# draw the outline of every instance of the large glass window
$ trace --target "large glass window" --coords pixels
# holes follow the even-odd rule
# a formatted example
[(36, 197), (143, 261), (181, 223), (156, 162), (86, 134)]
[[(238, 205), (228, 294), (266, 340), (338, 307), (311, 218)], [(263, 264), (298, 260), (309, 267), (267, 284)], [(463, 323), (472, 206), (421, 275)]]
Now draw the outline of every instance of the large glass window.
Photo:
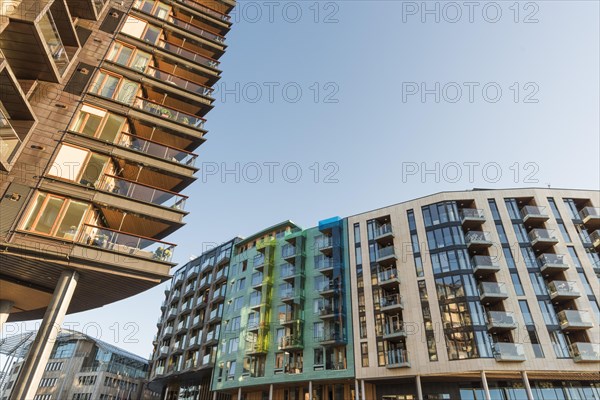
[(90, 92), (106, 98), (113, 99), (120, 102), (131, 105), (137, 94), (140, 87), (138, 83), (129, 80), (119, 76), (100, 70), (97, 75), (96, 78), (90, 88)]
[(99, 179), (105, 170), (109, 158), (103, 155), (92, 153), (90, 151), (76, 147), (62, 144), (53, 165), (48, 174), (75, 182), (90, 186), (96, 186)]
[(84, 104), (74, 120), (70, 129), (75, 132), (81, 133), (90, 136), (113, 143), (124, 127), (126, 121), (125, 117), (113, 114), (101, 109)]
[(33, 203), (33, 205), (21, 229), (29, 231), (53, 236), (63, 238), (69, 240), (75, 240), (83, 222), (86, 213), (89, 208), (89, 204), (73, 200), (43, 193), (39, 193)]

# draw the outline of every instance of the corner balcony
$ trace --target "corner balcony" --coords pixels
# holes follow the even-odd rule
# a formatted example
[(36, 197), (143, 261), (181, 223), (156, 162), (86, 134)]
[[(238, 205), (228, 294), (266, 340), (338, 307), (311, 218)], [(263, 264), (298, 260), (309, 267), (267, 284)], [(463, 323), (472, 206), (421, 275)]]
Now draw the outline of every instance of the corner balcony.
[(557, 315), (561, 329), (565, 331), (585, 330), (593, 328), (593, 322), (589, 312), (576, 310), (564, 310), (557, 313)]
[(570, 267), (565, 261), (565, 255), (546, 253), (540, 255), (537, 259), (538, 265), (540, 266), (540, 270), (544, 276), (549, 276), (566, 270)]
[(470, 231), (465, 234), (465, 242), (467, 246), (470, 250), (479, 250), (488, 248), (494, 245), (493, 244), (490, 233), (489, 232), (477, 231)]
[(558, 243), (558, 239), (555, 237), (554, 232), (549, 230), (543, 229), (532, 229), (528, 234), (532, 247), (536, 250), (541, 250), (546, 249), (553, 246)]
[(403, 305), (402, 300), (400, 294), (392, 294), (381, 297), (379, 302), (380, 308), (380, 312), (388, 314), (395, 314), (403, 309)]
[(397, 258), (395, 254), (394, 245), (382, 248), (378, 247), (377, 249), (375, 262), (381, 265), (390, 265), (395, 262)]
[(394, 265), (394, 267), (381, 271), (377, 273), (378, 283), (379, 287), (386, 289), (392, 287), (396, 287), (400, 282), (397, 269)]
[(526, 360), (526, 358), (523, 345), (519, 343), (499, 343), (494, 343), (493, 351), (496, 361), (503, 362), (522, 362)]
[(579, 298), (581, 296), (575, 281), (551, 281), (548, 285), (548, 290), (552, 301), (558, 302), (562, 302), (571, 300)]
[(524, 223), (531, 224), (541, 224), (549, 219), (549, 215), (545, 211), (545, 207), (529, 206), (529, 205), (523, 207), (520, 211), (521, 216)]
[(159, 357), (163, 357), (167, 355), (169, 352), (169, 347), (167, 346), (161, 346), (159, 349), (158, 354), (159, 352)]
[(600, 208), (596, 207), (585, 207), (579, 212), (579, 216), (582, 222), (586, 227), (588, 229), (596, 229), (600, 228)]
[(574, 362), (579, 363), (587, 363), (591, 362), (596, 363), (600, 362), (600, 344), (595, 343), (575, 342), (570, 347), (570, 353), (573, 358)]
[(388, 242), (392, 239), (394, 238), (394, 234), (392, 230), (392, 226), (391, 223), (386, 223), (375, 228), (374, 231), (374, 239), (378, 242)]
[[(103, 227), (85, 224), (80, 235), (77, 239), (78, 243), (104, 251), (125, 254), (137, 258), (147, 259), (160, 262), (171, 263), (172, 258), (175, 245), (170, 243), (127, 233)], [(98, 256), (96, 258), (103, 258)]]
[(286, 336), (282, 338), (281, 339), (278, 344), (278, 349), (281, 350), (286, 351), (295, 350), (299, 350), (303, 349), (303, 341), (301, 337), (292, 335), (290, 336)]
[(395, 350), (391, 350), (386, 353), (386, 368), (390, 369), (401, 368), (408, 368), (411, 366), (409, 361), (408, 352), (407, 350), (397, 349)]
[(463, 208), (459, 210), (459, 214), (461, 221), (462, 227), (470, 228), (482, 225), (485, 221), (485, 215), (482, 209)]
[(500, 271), (500, 267), (498, 263), (490, 256), (476, 255), (471, 258), (471, 263), (473, 270), (474, 274), (478, 276), (485, 276), (496, 273), (496, 272)]
[(383, 327), (383, 339), (386, 340), (395, 342), (403, 340), (407, 335), (402, 322), (397, 320), (393, 320), (385, 323)]
[(517, 324), (514, 315), (515, 314), (511, 312), (499, 311), (487, 311), (487, 327), (490, 332), (498, 332), (512, 330), (517, 328)]
[(480, 299), (482, 303), (487, 304), (496, 303), (504, 300), (508, 298), (508, 295), (505, 283), (487, 282), (481, 282), (479, 285)]

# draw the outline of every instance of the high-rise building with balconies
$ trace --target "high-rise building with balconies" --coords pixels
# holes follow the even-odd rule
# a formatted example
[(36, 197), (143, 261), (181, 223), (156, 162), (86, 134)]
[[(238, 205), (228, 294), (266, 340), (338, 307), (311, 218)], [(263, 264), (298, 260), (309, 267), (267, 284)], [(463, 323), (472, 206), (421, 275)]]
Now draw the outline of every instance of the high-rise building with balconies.
[[(600, 398), (600, 311), (598, 303), (600, 296), (600, 191), (541, 189), (477, 190), (440, 193), (344, 218), (324, 220), (317, 227), (303, 230), (289, 220), (234, 242), (226, 276), (216, 291), (206, 289), (205, 276), (191, 271), (210, 260), (207, 253), (178, 272), (165, 299), (150, 379), (161, 384), (162, 394), (167, 400), (229, 398), (237, 400), (390, 400), (473, 399), (530, 400)], [(211, 293), (219, 294), (210, 314), (188, 310), (211, 303)], [(180, 300), (183, 292), (196, 293), (202, 301)], [(210, 392), (206, 376), (198, 374), (198, 369), (213, 370)], [(205, 326), (211, 335), (205, 336), (192, 326)], [(203, 376), (203, 384), (189, 378)], [(206, 321), (197, 325), (196, 318)]]
[(87, 310), (135, 295), (168, 279), (175, 245), (165, 238), (184, 224), (186, 196), (179, 193), (194, 181), (196, 149), (205, 139), (204, 115), (213, 107), (212, 87), (220, 77), (219, 60), (225, 50), (224, 36), (232, 26), (228, 15), (236, 3), (231, 0), (128, 0), (117, 2), (101, 0), (22, 0), (2, 2), (0, 12), (0, 189), (1, 223), (0, 322), (44, 318), (44, 323), (13, 392), (28, 399), (26, 391), (39, 380), (38, 367), (51, 350), (47, 343), (55, 333), (47, 327), (60, 322), (66, 313)]

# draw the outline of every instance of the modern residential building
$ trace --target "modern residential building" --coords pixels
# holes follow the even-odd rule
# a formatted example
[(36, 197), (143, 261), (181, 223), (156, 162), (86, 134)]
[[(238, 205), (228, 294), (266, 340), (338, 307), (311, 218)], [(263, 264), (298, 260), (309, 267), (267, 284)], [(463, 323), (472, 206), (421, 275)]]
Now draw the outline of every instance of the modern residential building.
[[(64, 330), (58, 336), (48, 361), (45, 365), (43, 375), (33, 399), (38, 400), (64, 399), (87, 400), (144, 400), (159, 399), (158, 394), (147, 390), (148, 361), (105, 342), (76, 331)], [(9, 399), (13, 385), (19, 374), (25, 356), (35, 337), (35, 331), (6, 337), (0, 341), (0, 353), (6, 357), (6, 378), (0, 383), (0, 399), (5, 400)]]
[(195, 149), (205, 141), (204, 115), (213, 108), (212, 87), (220, 77), (219, 60), (225, 50), (224, 36), (232, 26), (228, 15), (236, 3), (232, 0), (42, 0), (2, 2), (0, 24), (0, 239), (2, 243), (0, 281), (0, 323), (45, 317), (45, 322), (31, 348), (35, 357), (21, 368), (24, 381), (16, 384), (21, 397), (41, 377), (33, 373), (50, 353), (51, 324), (60, 323), (63, 314), (91, 309), (135, 295), (168, 279), (175, 245), (164, 239), (184, 224), (186, 196), (180, 192), (195, 180)]
[[(344, 218), (321, 221), (317, 227), (303, 230), (289, 220), (234, 242), (222, 311), (216, 308), (219, 324), (211, 327), (210, 350), (197, 356), (211, 355), (207, 368), (212, 369), (211, 388), (180, 385), (174, 373), (162, 375), (162, 354), (155, 350), (151, 379), (161, 381), (165, 399), (210, 399), (227, 395), (232, 399), (322, 400), (497, 399), (505, 400), (600, 399), (600, 256), (600, 191), (535, 188), (444, 192)], [(198, 373), (181, 362), (174, 370), (191, 377)], [(161, 316), (162, 330), (168, 318), (181, 319), (181, 309), (172, 309), (174, 316)], [(164, 350), (183, 339), (162, 342)], [(190, 275), (196, 286), (201, 278)]]

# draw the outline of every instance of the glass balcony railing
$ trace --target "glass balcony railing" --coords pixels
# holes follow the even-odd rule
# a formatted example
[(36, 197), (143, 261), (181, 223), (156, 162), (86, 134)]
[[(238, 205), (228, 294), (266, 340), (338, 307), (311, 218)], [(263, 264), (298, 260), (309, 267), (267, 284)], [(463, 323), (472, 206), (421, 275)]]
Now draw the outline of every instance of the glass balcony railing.
[(315, 241), (315, 248), (318, 250), (324, 249), (332, 247), (333, 243), (332, 237), (324, 236), (323, 237), (317, 238)]
[(527, 205), (529, 206), (524, 206), (520, 211), (521, 216), (523, 220), (526, 220), (530, 218), (538, 218), (547, 219), (548, 217), (544, 207), (531, 206)]
[(600, 208), (596, 207), (584, 207), (583, 209), (578, 212), (579, 216), (581, 220), (585, 222), (590, 219), (599, 219), (600, 217)]
[(400, 334), (405, 334), (404, 327), (402, 321), (400, 321), (396, 319), (389, 321), (383, 326), (383, 334), (384, 336), (388, 336)]
[(195, 52), (184, 48), (173, 43), (161, 39), (157, 42), (156, 46), (165, 50), (170, 53), (180, 56), (185, 59), (194, 63), (216, 69), (219, 65), (218, 61)]
[(468, 220), (477, 221), (483, 221), (485, 220), (485, 216), (483, 210), (481, 209), (464, 208), (464, 209), (459, 210), (459, 215), (462, 221), (464, 222)]
[(591, 244), (597, 247), (600, 245), (600, 230), (596, 230), (589, 235), (590, 241)]
[[(252, 307), (256, 307), (261, 305), (261, 298), (260, 296), (258, 297), (251, 297), (249, 301), (249, 306)], [(286, 297), (282, 293), (281, 297)], [(256, 293), (258, 292), (253, 292)]]
[(145, 185), (112, 175), (104, 174), (97, 185), (97, 189), (136, 200), (178, 210), (184, 210), (185, 204), (187, 197), (174, 192), (172, 192)]
[(161, 70), (152, 66), (148, 66), (145, 73), (147, 75), (155, 78), (160, 81), (165, 82), (193, 93), (208, 97), (213, 93), (213, 89), (200, 84), (177, 76)]
[(499, 270), (499, 265), (491, 256), (476, 255), (471, 258), (471, 263), (474, 270), (486, 269), (493, 270)]
[(557, 266), (561, 267), (568, 268), (568, 264), (565, 261), (565, 256), (560, 254), (544, 253), (537, 258), (538, 264), (541, 268), (551, 266)]
[(474, 245), (491, 245), (492, 241), (491, 236), (489, 232), (475, 231), (468, 231), (465, 236), (465, 242), (467, 246)]
[(158, 116), (162, 118), (198, 129), (203, 129), (205, 120), (202, 118), (177, 109), (148, 100), (138, 96), (133, 103), (133, 107)]
[(377, 238), (387, 236), (393, 233), (392, 230), (392, 226), (390, 223), (386, 223), (375, 228), (374, 231), (374, 237)]
[(230, 21), (230, 16), (219, 12), (205, 6), (201, 3), (197, 1), (193, 0), (178, 0), (178, 1), (191, 7), (201, 11), (206, 14), (223, 21)]
[[(195, 25), (185, 21), (169, 14), (166, 18), (162, 18), (174, 25), (184, 30), (194, 34), (221, 44), (225, 43), (225, 38), (222, 36), (209, 31), (207, 31)], [(157, 14), (155, 11), (155, 15)]]
[(301, 271), (294, 266), (290, 264), (283, 264), (286, 265), (281, 268), (280, 273), (281, 278), (289, 278), (294, 276)]
[(315, 287), (316, 291), (320, 293), (330, 291), (335, 289), (334, 282), (331, 280), (325, 280), (323, 281), (319, 281), (319, 282), (315, 284)]
[(397, 306), (401, 306), (402, 304), (402, 300), (400, 294), (396, 293), (397, 294), (392, 294), (380, 297), (380, 307), (383, 308)]
[(575, 362), (600, 362), (600, 344), (595, 343), (577, 342), (570, 345), (570, 353), (573, 358)]
[(487, 319), (488, 329), (512, 329), (516, 328), (517, 324), (514, 315), (515, 314), (511, 312), (499, 311), (487, 311)]
[(264, 265), (265, 259), (264, 253), (259, 255), (255, 256), (253, 260), (253, 265), (256, 269), (256, 267)]
[(11, 125), (8, 119), (5, 115), (1, 109), (0, 111), (0, 162), (7, 164), (11, 162), (13, 157), (20, 145), (21, 141), (16, 132)]
[(317, 270), (330, 269), (334, 267), (334, 262), (332, 258), (319, 258), (319, 259), (315, 261), (315, 269)]
[(554, 235), (553, 231), (544, 229), (534, 229), (528, 233), (529, 238), (532, 243), (537, 242), (543, 241), (544, 242), (556, 242), (558, 241), (556, 237)]
[(103, 249), (164, 262), (171, 262), (175, 245), (157, 240), (98, 226), (85, 224), (78, 239), (79, 243)]
[(408, 366), (409, 364), (408, 351), (401, 349), (396, 349), (394, 350), (389, 350), (386, 354), (386, 367), (391, 367)]
[(263, 277), (262, 273), (254, 275), (253, 274), (251, 281), (251, 286), (255, 286), (262, 285), (263, 281)]
[(379, 283), (383, 283), (387, 281), (390, 281), (397, 280), (398, 276), (398, 272), (396, 268), (391, 268), (381, 271), (379, 271), (377, 275)]
[(548, 283), (548, 291), (552, 299), (561, 298), (576, 298), (580, 296), (580, 293), (577, 286), (576, 282), (572, 281), (552, 281)]
[(566, 329), (566, 328), (575, 329), (585, 329), (593, 327), (593, 322), (590, 313), (585, 311), (573, 310), (564, 310), (557, 313), (557, 315), (561, 328)]
[(294, 257), (296, 254), (296, 247), (290, 244), (287, 244), (283, 246), (281, 251), (282, 255), (282, 258), (287, 258)]
[(395, 255), (394, 246), (387, 246), (389, 247), (379, 248), (378, 247), (376, 259), (377, 258), (378, 259), (388, 258), (386, 257), (394, 256)]
[(488, 298), (493, 297), (504, 298), (508, 297), (508, 295), (505, 283), (489, 282), (481, 282), (479, 285), (479, 290), (481, 298)]
[(494, 356), (497, 361), (525, 361), (526, 358), (523, 345), (519, 343), (508, 343), (500, 342), (494, 344), (493, 350)]

